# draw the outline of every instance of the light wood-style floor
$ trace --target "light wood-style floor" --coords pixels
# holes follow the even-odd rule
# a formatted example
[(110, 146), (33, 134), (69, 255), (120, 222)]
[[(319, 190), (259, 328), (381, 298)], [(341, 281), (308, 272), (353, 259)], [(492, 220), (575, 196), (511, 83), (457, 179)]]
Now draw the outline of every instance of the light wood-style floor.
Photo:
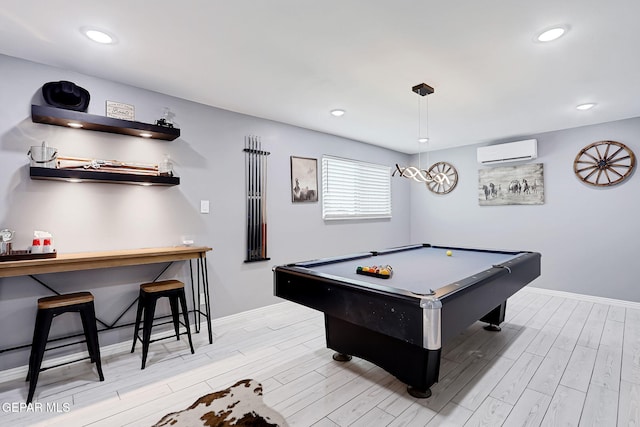
[(325, 346), (322, 314), (288, 302), (214, 321), (214, 345), (208, 345), (205, 333), (195, 335), (196, 355), (191, 355), (184, 341), (165, 340), (152, 344), (146, 370), (140, 371), (140, 349), (130, 355), (128, 345), (102, 358), (106, 382), (99, 382), (90, 364), (83, 362), (42, 372), (35, 397), (43, 406), (41, 411), (15, 411), (7, 404), (24, 402), (28, 388), (22, 378), (0, 383), (0, 426), (49, 425), (72, 426), (149, 426), (158, 421), (164, 414), (185, 408), (202, 395), (225, 388), (241, 379), (254, 378), (263, 384), (266, 403), (281, 413), (291, 426), (501, 426), (623, 426), (640, 424), (640, 310), (529, 291), (525, 289), (509, 300), (506, 320), (500, 333), (484, 331), (481, 323), (476, 323), (457, 339), (445, 347), (440, 382), (432, 388), (433, 396), (428, 399), (414, 399), (406, 393), (405, 385), (375, 365), (355, 358), (349, 363), (334, 362)]

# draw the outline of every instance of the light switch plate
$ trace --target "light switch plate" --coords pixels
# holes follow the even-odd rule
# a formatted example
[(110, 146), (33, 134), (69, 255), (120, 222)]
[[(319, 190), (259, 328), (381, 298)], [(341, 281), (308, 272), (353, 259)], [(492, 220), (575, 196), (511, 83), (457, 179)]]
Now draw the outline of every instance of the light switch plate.
[(210, 211), (210, 204), (209, 200), (201, 200), (200, 203), (200, 213), (204, 214), (208, 214)]

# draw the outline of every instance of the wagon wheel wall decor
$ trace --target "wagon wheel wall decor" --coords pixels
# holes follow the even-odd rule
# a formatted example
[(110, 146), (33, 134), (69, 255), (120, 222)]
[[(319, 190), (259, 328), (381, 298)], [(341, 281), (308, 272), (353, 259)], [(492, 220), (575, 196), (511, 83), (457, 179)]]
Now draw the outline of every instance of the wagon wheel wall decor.
[(437, 162), (428, 169), (427, 174), (431, 179), (425, 183), (427, 188), (434, 193), (439, 194), (446, 194), (452, 191), (456, 187), (458, 180), (458, 173), (454, 166), (446, 162)]
[(636, 164), (635, 156), (632, 150), (623, 144), (615, 141), (598, 141), (585, 147), (579, 152), (574, 161), (574, 172), (581, 180), (587, 184), (595, 186), (611, 186), (620, 183), (630, 176), (634, 169)]

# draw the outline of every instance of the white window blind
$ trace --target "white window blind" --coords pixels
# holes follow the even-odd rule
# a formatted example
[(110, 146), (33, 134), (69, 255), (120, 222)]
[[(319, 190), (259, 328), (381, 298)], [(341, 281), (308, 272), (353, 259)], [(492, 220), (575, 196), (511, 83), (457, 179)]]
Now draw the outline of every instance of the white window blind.
[(322, 156), (322, 205), (323, 219), (329, 220), (334, 219), (352, 219), (385, 218), (391, 217), (391, 171), (389, 167), (385, 166), (329, 156)]

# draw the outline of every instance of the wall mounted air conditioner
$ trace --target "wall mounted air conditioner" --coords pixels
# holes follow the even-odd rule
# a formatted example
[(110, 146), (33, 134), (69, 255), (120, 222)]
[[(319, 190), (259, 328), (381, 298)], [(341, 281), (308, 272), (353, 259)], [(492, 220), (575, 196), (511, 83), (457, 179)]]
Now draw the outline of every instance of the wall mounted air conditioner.
[(477, 159), (478, 163), (486, 165), (510, 162), (531, 160), (537, 158), (537, 139), (530, 139), (521, 141), (487, 146), (477, 148)]

